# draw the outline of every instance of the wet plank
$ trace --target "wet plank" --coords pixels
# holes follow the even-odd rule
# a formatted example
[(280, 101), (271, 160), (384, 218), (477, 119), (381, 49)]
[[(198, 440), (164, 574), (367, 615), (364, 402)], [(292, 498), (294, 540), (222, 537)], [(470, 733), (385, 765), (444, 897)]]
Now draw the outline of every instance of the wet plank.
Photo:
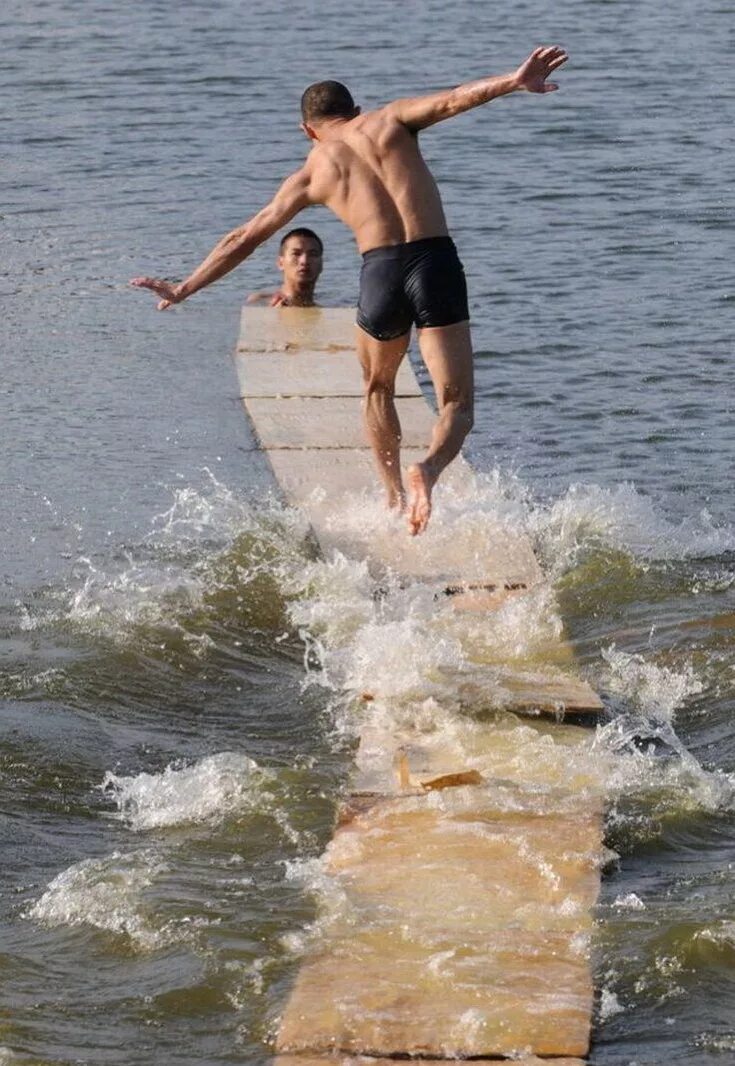
[(462, 787), (441, 794), (441, 802), (428, 807), (420, 795), (381, 800), (339, 827), (327, 851), (325, 866), (345, 901), (323, 935), (325, 946), (304, 961), (278, 1031), (278, 1051), (388, 1055), (403, 1054), (451, 1058), (502, 1056), (528, 1049), (541, 1056), (587, 1054), (593, 993), (589, 961), (591, 910), (599, 890), (600, 815), (595, 806), (571, 814), (562, 800), (557, 810), (550, 801), (540, 813), (522, 792)]
[[(421, 715), (393, 705), (377, 679), (360, 696), (366, 710), (350, 791), (322, 864), (332, 903), (321, 916), (280, 1022), (276, 1044), (280, 1066), (395, 1061), (395, 1057), (418, 1056), (427, 1061), (461, 1059), (578, 1065), (589, 1046), (593, 994), (590, 961), (593, 907), (599, 887), (602, 811), (600, 782), (585, 756), (590, 734), (572, 721), (601, 709), (600, 699), (576, 672), (574, 657), (556, 623), (541, 624), (553, 600), (528, 540), (498, 515), (477, 511), (475, 473), (460, 457), (441, 482), (443, 518), (418, 539), (408, 537), (400, 519), (385, 518), (373, 458), (362, 436), (352, 310), (247, 309), (235, 359), (243, 401), (284, 498), (305, 512), (325, 555), (336, 549), (351, 558), (365, 558), (387, 597), (396, 581), (425, 585), (436, 606), (437, 634), (452, 633), (466, 648), (453, 675), (447, 665), (435, 679), (453, 694), (457, 716), (468, 705), (477, 725), (461, 731), (428, 728)], [(406, 464), (422, 456), (434, 420), (407, 362), (398, 382)], [(520, 649), (482, 638), (497, 618), (500, 635), (505, 611), (515, 611), (537, 635)], [(537, 744), (531, 772), (523, 744)], [(515, 712), (530, 716), (519, 733)]]
[[(246, 398), (248, 412), (255, 426), (262, 447), (269, 451), (273, 449), (304, 449), (311, 451), (328, 448), (342, 448), (353, 449), (368, 446), (363, 433), (360, 398), (354, 397), (251, 397)], [(404, 397), (396, 401), (402, 429), (405, 447), (427, 447), (435, 418), (422, 397)]]
[[(350, 309), (245, 308), (236, 359), (243, 402), (277, 481), (287, 500), (307, 513), (316, 538), (325, 553), (335, 549), (351, 557), (367, 557), (377, 578), (384, 569), (434, 586), (438, 600), (449, 594), (454, 612), (485, 614), (501, 609), (513, 598), (541, 587), (544, 581), (529, 541), (491, 516), (476, 514), (467, 505), (460, 521), (434, 522), (421, 538), (408, 538), (398, 519), (394, 525), (373, 521), (382, 492), (372, 456), (364, 438), (359, 405), (359, 378), (354, 351), (354, 312)], [(577, 675), (564, 641), (557, 637), (552, 657), (556, 666), (505, 669), (502, 663), (489, 664), (480, 685), (489, 685), (496, 705), (533, 714), (584, 714), (600, 712), (602, 704), (588, 684)], [(409, 394), (397, 400), (404, 435), (403, 460), (407, 465), (421, 457), (432, 432), (433, 414), (423, 399), (408, 361), (401, 367), (402, 390)], [(460, 456), (442, 478), (441, 491), (458, 508), (472, 498), (475, 474)], [(333, 360), (339, 369), (334, 388), (344, 389), (349, 378), (350, 395), (317, 392), (328, 377), (325, 360)], [(292, 394), (282, 360), (298, 363), (300, 388), (312, 390)], [(353, 360), (354, 377), (344, 369)]]
[(242, 309), (240, 334), (237, 347), (238, 352), (299, 352), (306, 355), (315, 352), (346, 352), (355, 354), (355, 308), (261, 308), (246, 306)]
[[(246, 349), (235, 352), (234, 362), (240, 386), (240, 397), (323, 397), (336, 396), (362, 398), (362, 373), (354, 351), (310, 352), (306, 359), (303, 352), (293, 351), (289, 353), (275, 352), (254, 353)], [(421, 395), (421, 391), (408, 363), (404, 363), (399, 369), (396, 381), (396, 394), (398, 398)]]
[[(273, 1066), (396, 1066), (397, 1059), (369, 1056), (357, 1056), (337, 1054), (331, 1054), (323, 1056), (282, 1054), (273, 1059)], [(583, 1059), (564, 1057), (540, 1058), (534, 1055), (522, 1055), (513, 1059), (511, 1066), (585, 1066)], [(423, 1057), (419, 1060), (419, 1066), (447, 1066), (448, 1060)], [(472, 1060), (473, 1066), (489, 1066), (503, 1062), (508, 1063), (508, 1059), (498, 1059), (476, 1058)]]
[[(509, 790), (531, 789), (538, 810), (545, 810), (545, 796), (549, 794), (555, 810), (560, 808), (562, 797), (566, 797), (567, 813), (572, 814), (589, 803), (596, 811), (599, 807), (600, 784), (596, 763), (587, 756), (592, 737), (588, 728), (574, 724), (574, 718), (564, 722), (540, 719), (524, 722), (524, 736), (519, 738), (517, 718), (509, 712), (487, 727), (452, 735), (442, 731), (430, 731), (420, 719), (398, 725), (386, 704), (371, 704), (370, 713), (361, 725), (350, 789), (352, 795), (384, 798), (397, 796), (405, 792), (422, 793), (426, 784), (447, 775), (475, 772), (481, 776), (486, 794), (491, 785), (498, 795), (499, 781)], [(553, 739), (553, 757), (540, 760), (534, 752), (534, 744)]]

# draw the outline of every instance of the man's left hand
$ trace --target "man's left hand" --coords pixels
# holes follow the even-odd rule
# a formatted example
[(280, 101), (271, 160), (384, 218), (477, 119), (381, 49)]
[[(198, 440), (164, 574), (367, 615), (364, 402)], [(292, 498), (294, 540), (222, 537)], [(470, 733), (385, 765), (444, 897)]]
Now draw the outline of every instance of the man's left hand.
[(515, 74), (515, 80), (518, 88), (533, 93), (549, 93), (555, 91), (559, 88), (558, 84), (546, 81), (549, 75), (568, 60), (568, 55), (563, 49), (557, 46), (537, 48), (518, 69)]

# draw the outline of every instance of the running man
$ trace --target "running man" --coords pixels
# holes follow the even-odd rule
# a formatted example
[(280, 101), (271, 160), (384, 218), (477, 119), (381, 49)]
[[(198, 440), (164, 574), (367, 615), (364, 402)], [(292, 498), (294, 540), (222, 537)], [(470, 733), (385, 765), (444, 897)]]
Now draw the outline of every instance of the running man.
[(277, 265), (282, 275), (282, 282), (278, 290), (254, 292), (247, 297), (246, 303), (252, 304), (264, 303), (272, 307), (284, 306), (315, 307), (315, 285), (322, 271), (323, 261), (323, 244), (316, 232), (304, 227), (289, 230), (280, 241)]
[(405, 496), (400, 467), (401, 430), (394, 403), (394, 379), (407, 349), (412, 324), (418, 328), (420, 352), (432, 378), (439, 414), (426, 457), (407, 469), (409, 531), (415, 535), (425, 530), (431, 513), (431, 493), (440, 474), (457, 455), (473, 421), (473, 367), (466, 288), (463, 270), (448, 230), (437, 186), (420, 152), (416, 135), (427, 127), (518, 90), (544, 94), (559, 88), (545, 79), (568, 59), (561, 47), (538, 47), (514, 73), (485, 78), (424, 96), (401, 99), (362, 115), (345, 86), (329, 80), (309, 86), (302, 96), (302, 129), (314, 144), (303, 166), (286, 179), (269, 204), (251, 219), (225, 236), (186, 280), (179, 284), (147, 277), (133, 279), (132, 285), (151, 289), (160, 299), (158, 310), (179, 303), (232, 270), (306, 206), (325, 204), (352, 230), (363, 259), (358, 307), (358, 351), (365, 385), (364, 424), (392, 507), (405, 508)]

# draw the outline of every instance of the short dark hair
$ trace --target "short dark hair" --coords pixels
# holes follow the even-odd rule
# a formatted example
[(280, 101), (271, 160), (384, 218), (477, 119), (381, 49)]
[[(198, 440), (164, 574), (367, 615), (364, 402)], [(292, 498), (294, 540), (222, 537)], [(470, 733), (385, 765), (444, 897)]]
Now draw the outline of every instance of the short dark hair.
[(328, 80), (312, 84), (304, 92), (301, 99), (301, 107), (302, 117), (305, 122), (335, 117), (350, 118), (354, 116), (355, 106), (351, 93), (342, 83)]
[(279, 247), (280, 252), (283, 253), (285, 246), (289, 239), (293, 237), (308, 238), (314, 240), (318, 246), (320, 254), (323, 254), (323, 243), (320, 237), (311, 229), (304, 227), (297, 227), (286, 233), (281, 239)]

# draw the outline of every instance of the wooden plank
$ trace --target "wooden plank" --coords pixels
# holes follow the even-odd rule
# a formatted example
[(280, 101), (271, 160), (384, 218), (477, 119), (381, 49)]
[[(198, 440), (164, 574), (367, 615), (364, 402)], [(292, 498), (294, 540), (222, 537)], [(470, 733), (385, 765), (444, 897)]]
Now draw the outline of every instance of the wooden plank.
[[(348, 554), (358, 551), (406, 576), (431, 581), (440, 589), (464, 587), (474, 584), (501, 586), (519, 584), (530, 588), (541, 582), (541, 572), (527, 539), (509, 536), (507, 530), (480, 517), (475, 523), (446, 526), (436, 523), (420, 538), (411, 538), (404, 533), (401, 522), (372, 524), (368, 530), (363, 522), (354, 522), (353, 514), (360, 499), (378, 500), (383, 495), (370, 449), (320, 451), (317, 458), (310, 450), (285, 450), (270, 449), (268, 458), (278, 482), (290, 503), (307, 511), (317, 537), (328, 548), (336, 547)], [(444, 485), (450, 491), (460, 488), (467, 471), (466, 463), (459, 458), (446, 473)], [(423, 450), (407, 447), (402, 450), (404, 463), (415, 462), (424, 455)], [(462, 602), (458, 596), (453, 605), (457, 608)]]
[[(240, 394), (243, 398), (252, 396), (361, 397), (363, 392), (361, 370), (354, 351), (322, 352), (266, 352), (254, 353), (245, 349), (235, 353), (234, 362), (240, 385)], [(396, 393), (398, 397), (423, 395), (407, 360), (399, 368), (396, 383)]]
[[(396, 1066), (396, 1059), (370, 1056), (337, 1055), (331, 1054), (327, 1056), (281, 1054), (273, 1060), (273, 1066)], [(540, 1058), (534, 1055), (522, 1055), (513, 1058), (511, 1066), (585, 1066), (583, 1059), (564, 1057)], [(508, 1063), (508, 1058), (498, 1059), (476, 1058), (472, 1060), (473, 1066), (496, 1066), (500, 1062)], [(447, 1066), (447, 1060), (422, 1057), (419, 1061), (419, 1066)]]
[[(546, 793), (553, 798), (555, 809), (559, 808), (562, 794), (568, 797), (568, 814), (576, 813), (582, 796), (597, 808), (600, 785), (595, 761), (590, 765), (584, 754), (590, 735), (588, 730), (574, 723), (538, 720), (525, 722), (525, 746), (521, 746), (515, 716), (507, 714), (491, 726), (454, 736), (428, 731), (421, 723), (404, 722), (399, 728), (383, 703), (371, 707), (372, 713), (361, 726), (350, 790), (353, 795), (394, 796), (406, 790), (420, 793), (423, 783), (446, 775), (472, 770), (480, 773), (486, 789), (502, 779), (503, 787), (519, 790), (528, 787), (535, 791), (534, 801), (541, 810)], [(530, 747), (545, 737), (551, 738), (560, 757), (538, 761)], [(529, 779), (528, 751), (533, 759), (533, 778)], [(567, 750), (570, 758), (562, 757)]]
[(542, 813), (529, 807), (527, 795), (517, 791), (511, 810), (506, 790), (493, 791), (471, 787), (452, 790), (450, 800), (429, 809), (423, 796), (382, 800), (338, 829), (327, 851), (327, 868), (349, 905), (340, 907), (324, 935), (328, 946), (304, 961), (279, 1029), (278, 1051), (426, 1055), (444, 1058), (510, 1055), (526, 1049), (540, 1055), (586, 1055), (593, 995), (589, 965), (590, 911), (599, 889), (600, 816), (594, 805), (573, 814), (548, 804)]
[[(351, 309), (248, 308), (243, 314), (243, 327), (237, 358), (244, 404), (272, 467), (276, 479), (291, 504), (306, 510), (317, 540), (325, 551), (336, 549), (348, 555), (368, 556), (374, 568), (386, 567), (413, 580), (432, 582), (439, 593), (450, 589), (453, 610), (480, 613), (501, 608), (510, 597), (539, 587), (543, 579), (529, 541), (480, 515), (457, 524), (434, 522), (420, 539), (398, 534), (394, 525), (384, 522), (367, 528), (359, 507), (366, 497), (374, 500), (382, 493), (370, 450), (365, 445), (357, 396), (338, 396), (277, 398), (279, 366), (274, 363), (265, 371), (262, 364), (274, 357), (263, 352), (289, 351), (284, 359), (301, 361), (303, 381), (308, 379), (308, 368), (328, 358), (344, 360), (347, 343), (355, 343)], [(533, 713), (589, 713), (601, 710), (600, 700), (585, 681), (558, 670), (504, 671), (494, 664), (492, 691), (497, 705)], [(397, 400), (404, 433), (403, 461), (408, 464), (420, 458), (430, 437), (433, 417), (428, 406), (417, 396)], [(444, 475), (441, 489), (459, 498), (471, 491), (471, 471), (460, 457)], [(256, 368), (257, 389), (248, 390), (248, 368)], [(404, 363), (404, 379), (418, 388), (410, 366)], [(557, 641), (556, 657), (564, 650), (563, 642)], [(266, 396), (253, 394), (271, 389)]]
[(259, 352), (298, 351), (303, 353), (324, 352), (355, 352), (355, 308), (296, 308), (292, 307), (262, 308), (246, 306), (242, 312), (238, 351)]
[[(436, 601), (436, 625), (462, 641), (465, 652), (451, 677), (443, 666), (442, 682), (458, 707), (471, 706), (476, 729), (428, 731), (420, 716), (393, 711), (376, 678), (374, 690), (360, 693), (370, 710), (361, 733), (351, 791), (323, 864), (337, 904), (325, 911), (281, 1020), (276, 1041), (280, 1066), (340, 1061), (373, 1064), (411, 1055), (432, 1061), (464, 1058), (578, 1065), (589, 1047), (592, 1000), (589, 948), (601, 850), (601, 786), (584, 755), (587, 732), (560, 719), (600, 711), (599, 697), (576, 674), (573, 655), (554, 625), (535, 624), (549, 607), (550, 596), (529, 541), (491, 515), (474, 510), (472, 470), (459, 458), (441, 480), (446, 515), (456, 506), (460, 521), (434, 521), (420, 538), (409, 538), (398, 517), (387, 517), (377, 504), (382, 494), (370, 452), (361, 435), (359, 374), (347, 362), (355, 338), (351, 310), (246, 309), (236, 361), (243, 400), (284, 497), (306, 513), (322, 550), (367, 559), (376, 580), (428, 583)], [(404, 433), (403, 462), (423, 456), (433, 419), (407, 362), (402, 370), (399, 407)], [(539, 635), (520, 650), (473, 636), (479, 622), (507, 609), (525, 611)], [(548, 729), (555, 758), (524, 760), (525, 741), (543, 751)], [(534, 716), (519, 735), (515, 711)], [(487, 725), (478, 721), (479, 708), (486, 708)]]
[[(363, 430), (360, 399), (353, 397), (312, 397), (264, 398), (251, 396), (246, 399), (247, 408), (263, 448), (269, 451), (273, 449), (296, 449), (353, 448), (368, 447)], [(435, 417), (422, 397), (409, 397), (396, 400), (401, 424), (404, 444), (408, 447), (427, 447), (430, 440)]]

